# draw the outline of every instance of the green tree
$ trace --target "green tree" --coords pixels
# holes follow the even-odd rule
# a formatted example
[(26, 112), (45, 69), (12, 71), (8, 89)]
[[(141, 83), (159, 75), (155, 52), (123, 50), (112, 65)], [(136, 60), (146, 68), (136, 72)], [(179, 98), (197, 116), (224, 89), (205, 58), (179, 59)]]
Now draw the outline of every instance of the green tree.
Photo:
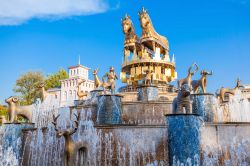
[(41, 97), (41, 95), (40, 91), (38, 91), (37, 87), (40, 83), (44, 82), (44, 76), (41, 72), (37, 72), (31, 71), (22, 75), (16, 80), (16, 84), (13, 90), (15, 91), (13, 92), (19, 93), (20, 97), (20, 104), (23, 105), (29, 105), (35, 102), (36, 99)]
[(1, 105), (0, 106), (0, 116), (7, 116), (7, 106)]
[(45, 82), (46, 87), (45, 87), (46, 89), (53, 88), (60, 88), (61, 86), (61, 82), (59, 81), (67, 78), (68, 78), (68, 74), (67, 73), (64, 69), (60, 69), (57, 73), (48, 75), (48, 77)]

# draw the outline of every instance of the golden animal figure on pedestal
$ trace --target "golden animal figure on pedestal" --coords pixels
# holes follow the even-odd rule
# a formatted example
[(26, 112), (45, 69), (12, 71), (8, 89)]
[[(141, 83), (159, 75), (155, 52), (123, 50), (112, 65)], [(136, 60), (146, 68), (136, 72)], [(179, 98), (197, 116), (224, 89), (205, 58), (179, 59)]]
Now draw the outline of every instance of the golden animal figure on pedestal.
[[(65, 141), (64, 158), (64, 166), (74, 166), (76, 161), (77, 155), (81, 149), (84, 149), (85, 151), (85, 155), (87, 155), (87, 150), (88, 150), (87, 146), (88, 145), (83, 142), (80, 141), (75, 143), (72, 137), (74, 133), (76, 133), (77, 130), (79, 126), (80, 116), (80, 112), (78, 112), (78, 115), (74, 114), (76, 118), (76, 119), (74, 122), (74, 128), (67, 129), (63, 130), (59, 130), (58, 126), (57, 125), (57, 119), (59, 118), (60, 114), (58, 116), (54, 116), (53, 114), (53, 120), (52, 124), (53, 124), (58, 138), (63, 137), (64, 137)], [(83, 157), (85, 158), (84, 163), (79, 164), (85, 166), (86, 166), (87, 162), (86, 163), (87, 156)]]
[(133, 57), (136, 57), (138, 53), (136, 53), (140, 50), (140, 46), (139, 39), (136, 34), (134, 26), (130, 17), (126, 14), (125, 18), (123, 18), (121, 19), (122, 23), (122, 29), (125, 37), (124, 42), (124, 58), (126, 63), (130, 54), (131, 51), (133, 53)]
[(139, 12), (140, 25), (141, 25), (142, 30), (141, 43), (145, 45), (151, 49), (155, 52), (156, 51), (156, 47), (160, 47), (161, 48), (161, 52), (163, 55), (168, 54), (169, 46), (167, 39), (163, 36), (159, 35), (155, 30), (153, 26), (152, 22), (149, 15), (145, 9), (143, 8), (142, 7), (142, 12)]
[[(93, 74), (94, 76), (95, 88), (97, 88), (102, 87), (104, 91), (109, 90), (113, 95), (115, 92), (116, 84), (115, 80), (119, 79), (118, 78), (118, 77), (114, 70), (114, 67), (110, 67), (110, 71), (105, 74), (102, 78), (102, 81), (100, 81), (97, 75), (98, 71), (98, 69), (94, 70)], [(107, 81), (104, 79), (107, 78)]]
[[(199, 69), (197, 64), (195, 62), (193, 65), (192, 63), (192, 67), (191, 65), (188, 70), (188, 74), (186, 78), (182, 79), (181, 78), (178, 82), (178, 88), (180, 89), (182, 85), (186, 84), (190, 86), (191, 86), (192, 78), (192, 77), (198, 70)], [(194, 66), (196, 67), (194, 71), (193, 72), (191, 71)]]
[(196, 93), (199, 87), (201, 87), (203, 93), (206, 93), (207, 81), (207, 75), (212, 75), (213, 73), (212, 71), (210, 72), (203, 70), (202, 70), (200, 74), (202, 75), (200, 79), (198, 80), (194, 80), (192, 81), (192, 85), (194, 93)]
[(86, 92), (85, 94), (85, 92), (81, 90), (81, 85), (85, 82), (87, 81), (85, 80), (81, 80), (78, 82), (77, 89), (77, 94), (79, 98), (79, 100), (83, 100), (85, 96), (86, 98), (87, 94)]
[(32, 121), (32, 115), (33, 105), (22, 106), (18, 106), (17, 104), (19, 100), (17, 97), (10, 97), (4, 101), (8, 104), (8, 123), (14, 123), (17, 116), (21, 116), (25, 118), (31, 123)]
[(225, 95), (228, 94), (235, 95), (235, 93), (241, 86), (242, 88), (241, 83), (241, 82), (239, 78), (238, 77), (237, 82), (235, 88), (231, 89), (230, 88), (226, 88), (222, 87), (220, 90), (219, 95), (219, 97), (223, 103), (224, 102), (227, 101), (225, 99)]
[(45, 89), (45, 83), (41, 83), (37, 88), (41, 91), (42, 97), (42, 101), (46, 101), (45, 100), (49, 95), (49, 94)]

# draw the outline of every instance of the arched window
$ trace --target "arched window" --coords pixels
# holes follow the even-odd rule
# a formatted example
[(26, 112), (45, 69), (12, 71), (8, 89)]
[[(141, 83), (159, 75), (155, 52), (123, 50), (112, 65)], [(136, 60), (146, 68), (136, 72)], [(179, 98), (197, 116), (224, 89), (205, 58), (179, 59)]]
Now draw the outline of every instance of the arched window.
[(67, 91), (65, 91), (64, 94), (64, 99), (67, 100)]
[(70, 99), (72, 99), (72, 90), (70, 90), (69, 95)]
[(76, 89), (75, 91), (74, 89), (73, 94), (74, 99), (76, 99), (77, 98), (76, 93)]

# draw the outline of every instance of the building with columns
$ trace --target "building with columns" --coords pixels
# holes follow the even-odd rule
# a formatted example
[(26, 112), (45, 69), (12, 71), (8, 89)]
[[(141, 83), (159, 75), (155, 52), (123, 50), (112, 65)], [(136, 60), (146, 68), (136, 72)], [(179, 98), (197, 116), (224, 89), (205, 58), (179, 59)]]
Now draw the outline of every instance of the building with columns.
[[(74, 101), (77, 100), (79, 100), (79, 98), (77, 94), (78, 90), (88, 93), (89, 92), (94, 89), (94, 81), (89, 79), (89, 70), (91, 69), (80, 64), (80, 62), (79, 61), (78, 65), (69, 67), (68, 70), (69, 78), (67, 79), (61, 80), (60, 99), (60, 106), (62, 107), (66, 106), (70, 106), (74, 105)], [(84, 80), (85, 82), (81, 84), (80, 89), (78, 89), (78, 85), (80, 81), (81, 81)]]

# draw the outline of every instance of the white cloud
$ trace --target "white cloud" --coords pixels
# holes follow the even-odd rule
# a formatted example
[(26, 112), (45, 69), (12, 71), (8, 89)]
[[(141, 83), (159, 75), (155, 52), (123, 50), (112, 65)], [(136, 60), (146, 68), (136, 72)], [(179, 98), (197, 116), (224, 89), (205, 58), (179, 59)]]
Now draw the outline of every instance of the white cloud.
[(88, 15), (93, 14), (104, 12), (108, 10), (109, 6), (104, 0), (0, 0), (0, 25), (17, 25), (22, 23), (30, 19), (35, 18), (60, 18), (72, 16)]

